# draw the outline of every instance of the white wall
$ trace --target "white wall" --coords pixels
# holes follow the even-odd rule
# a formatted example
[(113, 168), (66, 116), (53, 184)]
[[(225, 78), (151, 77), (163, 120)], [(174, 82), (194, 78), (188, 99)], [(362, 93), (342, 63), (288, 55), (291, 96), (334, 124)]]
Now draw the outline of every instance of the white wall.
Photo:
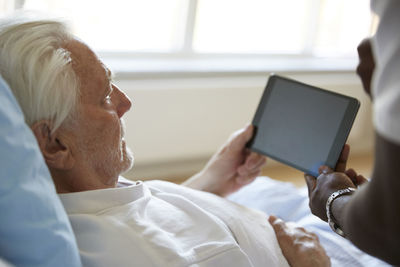
[[(153, 79), (121, 78), (116, 80), (117, 85), (126, 92), (133, 101), (132, 110), (125, 116), (127, 127), (126, 139), (135, 156), (135, 167), (125, 175), (127, 178), (138, 179), (172, 177), (176, 175), (188, 175), (200, 169), (206, 161), (227, 138), (234, 131), (244, 126), (247, 122), (251, 122), (267, 80), (267, 75), (242, 75), (238, 74), (215, 77), (207, 77), (165, 78), (157, 77)], [(279, 74), (321, 87), (358, 98), (361, 102), (361, 107), (349, 139), (352, 149), (352, 153), (361, 153), (370, 151), (372, 147), (372, 131), (370, 115), (371, 107), (368, 99), (364, 93), (357, 77), (353, 72), (328, 72), (308, 73), (279, 73)]]

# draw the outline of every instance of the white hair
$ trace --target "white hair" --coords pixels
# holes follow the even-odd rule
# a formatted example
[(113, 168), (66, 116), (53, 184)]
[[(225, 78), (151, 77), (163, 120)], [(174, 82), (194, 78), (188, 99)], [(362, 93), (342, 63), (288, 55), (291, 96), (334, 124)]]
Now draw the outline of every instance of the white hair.
[(64, 23), (54, 20), (32, 20), (16, 16), (0, 21), (0, 72), (3, 78), (7, 81), (25, 116), (26, 123), (30, 126), (39, 120), (50, 120), (52, 133), (71, 115), (75, 109), (79, 93), (79, 80), (72, 67), (72, 60), (70, 56), (70, 52), (62, 47), (73, 38)]

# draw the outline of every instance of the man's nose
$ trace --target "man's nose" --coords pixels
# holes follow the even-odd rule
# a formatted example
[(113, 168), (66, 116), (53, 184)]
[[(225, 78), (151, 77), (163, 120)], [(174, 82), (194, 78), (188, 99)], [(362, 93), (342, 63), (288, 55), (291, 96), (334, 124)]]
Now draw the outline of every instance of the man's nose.
[(132, 105), (132, 103), (129, 97), (117, 87), (115, 87), (114, 90), (116, 90), (118, 92), (119, 102), (117, 107), (117, 111), (118, 115), (120, 118), (128, 111), (129, 111)]

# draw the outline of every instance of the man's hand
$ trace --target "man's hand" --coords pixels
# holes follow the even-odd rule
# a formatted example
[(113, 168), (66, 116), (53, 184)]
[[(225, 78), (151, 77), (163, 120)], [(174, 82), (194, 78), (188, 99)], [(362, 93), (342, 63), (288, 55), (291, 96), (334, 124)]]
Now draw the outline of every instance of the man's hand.
[(290, 266), (300, 267), (317, 266), (331, 266), (330, 260), (321, 244), (320, 243), (317, 235), (308, 231), (301, 227), (296, 227), (291, 223), (287, 223), (273, 216), (269, 216), (269, 221), (275, 232), (279, 244), (284, 255)]
[(372, 100), (371, 89), (371, 81), (374, 69), (375, 69), (375, 64), (371, 43), (371, 39), (367, 38), (361, 41), (357, 48), (358, 53), (359, 57), (359, 63), (357, 68), (356, 71), (360, 78), (362, 82), (365, 91), (371, 98)]
[(261, 172), (261, 168), (265, 165), (266, 161), (265, 157), (254, 152), (249, 151), (245, 146), (252, 137), (254, 128), (252, 125), (248, 125), (247, 127), (238, 131), (231, 135), (226, 144), (222, 146), (220, 150), (211, 158), (203, 170), (182, 184), (192, 188), (213, 193), (222, 196), (226, 196), (236, 191), (242, 187), (252, 182)]
[(356, 174), (358, 173), (352, 169), (345, 170), (346, 168), (350, 147), (346, 144), (343, 149), (337, 165), (335, 171), (326, 166), (321, 166), (319, 170), (320, 174), (317, 178), (307, 174), (305, 174), (306, 183), (308, 188), (309, 198), (309, 205), (313, 214), (325, 221), (327, 221), (326, 210), (326, 201), (333, 192), (350, 187), (354, 188), (368, 181), (361, 175)]

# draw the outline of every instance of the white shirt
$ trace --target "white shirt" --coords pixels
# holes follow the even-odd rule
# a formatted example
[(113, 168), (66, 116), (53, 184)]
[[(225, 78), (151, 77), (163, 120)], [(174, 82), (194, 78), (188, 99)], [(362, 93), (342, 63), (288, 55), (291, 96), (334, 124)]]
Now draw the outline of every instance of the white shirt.
[(166, 182), (158, 181), (144, 182), (130, 182), (124, 179), (127, 186), (123, 187), (64, 194), (59, 195), (70, 219), (76, 237), (82, 260), (84, 266), (289, 266), (282, 254), (273, 231), (264, 214), (238, 205), (209, 193), (202, 192)]
[(371, 5), (372, 10), (380, 17), (379, 25), (375, 36), (373, 40), (373, 46), (376, 65), (372, 83), (372, 90), (374, 101), (374, 122), (376, 130), (379, 134), (391, 141), (400, 144), (400, 36), (399, 32), (400, 22), (400, 0), (372, 0)]

